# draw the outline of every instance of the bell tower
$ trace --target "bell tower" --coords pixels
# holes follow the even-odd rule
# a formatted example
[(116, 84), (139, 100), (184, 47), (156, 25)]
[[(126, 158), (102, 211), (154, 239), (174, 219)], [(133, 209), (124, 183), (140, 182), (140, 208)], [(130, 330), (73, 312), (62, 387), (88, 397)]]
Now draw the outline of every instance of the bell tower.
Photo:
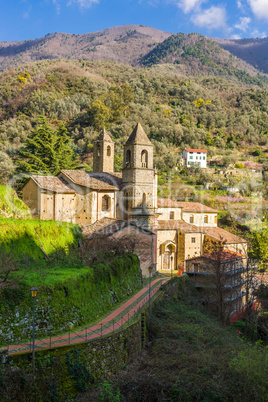
[(157, 203), (157, 175), (153, 167), (153, 146), (142, 127), (139, 122), (128, 139), (124, 147), (124, 156), (122, 182), (123, 186), (123, 203), (124, 219), (130, 220), (138, 225), (148, 229), (152, 229)]
[(101, 132), (97, 139), (94, 141), (93, 148), (93, 172), (101, 172), (114, 173), (114, 143), (109, 133), (105, 129), (101, 131)]

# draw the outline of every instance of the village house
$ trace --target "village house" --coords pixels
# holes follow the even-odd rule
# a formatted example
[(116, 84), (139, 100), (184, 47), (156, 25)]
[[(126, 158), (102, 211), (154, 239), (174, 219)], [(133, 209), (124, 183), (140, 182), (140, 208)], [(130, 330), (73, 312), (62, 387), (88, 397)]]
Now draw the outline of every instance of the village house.
[(195, 167), (206, 168), (207, 166), (207, 151), (203, 149), (189, 149), (185, 148), (181, 156), (181, 162), (182, 166), (188, 167)]

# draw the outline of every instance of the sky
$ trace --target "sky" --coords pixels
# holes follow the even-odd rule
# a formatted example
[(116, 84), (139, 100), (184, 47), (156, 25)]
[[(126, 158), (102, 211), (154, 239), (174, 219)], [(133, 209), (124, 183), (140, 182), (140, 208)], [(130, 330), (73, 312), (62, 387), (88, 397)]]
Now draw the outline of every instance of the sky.
[(15, 0), (9, 1), (1, 0), (0, 27), (0, 41), (15, 41), (38, 38), (50, 33), (59, 32), (80, 34), (97, 31), (117, 25), (133, 24), (149, 26), (172, 33), (187, 33), (194, 32), (213, 37), (240, 39), (250, 37), (268, 37), (268, 0), (228, 0), (224, 1), (212, 0)]

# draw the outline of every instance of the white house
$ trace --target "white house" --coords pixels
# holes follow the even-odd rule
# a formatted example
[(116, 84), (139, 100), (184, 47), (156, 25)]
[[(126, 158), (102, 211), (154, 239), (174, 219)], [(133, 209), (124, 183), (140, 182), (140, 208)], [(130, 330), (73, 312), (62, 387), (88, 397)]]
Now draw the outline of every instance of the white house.
[(206, 168), (207, 166), (207, 151), (203, 149), (186, 149), (186, 147), (182, 154), (182, 165), (188, 167), (197, 167)]

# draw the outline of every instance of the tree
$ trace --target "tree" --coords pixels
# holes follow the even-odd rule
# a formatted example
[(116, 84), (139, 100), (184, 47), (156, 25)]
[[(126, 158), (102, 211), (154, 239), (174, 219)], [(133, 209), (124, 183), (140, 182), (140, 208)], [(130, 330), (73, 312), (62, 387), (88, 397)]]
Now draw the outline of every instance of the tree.
[(78, 163), (75, 158), (74, 152), (71, 146), (71, 144), (70, 140), (68, 136), (68, 132), (64, 124), (62, 124), (59, 128), (56, 133), (55, 149), (56, 155), (56, 159), (55, 172), (58, 172), (63, 169), (72, 169), (76, 167)]
[(60, 169), (65, 169), (72, 168), (76, 165), (73, 150), (71, 149), (70, 142), (67, 135), (67, 130), (63, 124), (58, 130), (53, 131), (47, 121), (43, 116), (39, 118), (39, 123), (31, 134), (27, 139), (24, 145), (19, 152), (19, 159), (17, 163), (19, 167), (19, 171), (35, 173), (52, 174), (58, 173)]
[(88, 114), (89, 120), (89, 124), (93, 126), (96, 130), (100, 130), (104, 128), (108, 122), (111, 115), (111, 111), (110, 108), (105, 105), (102, 101), (98, 100), (95, 101), (90, 104)]
[(0, 152), (0, 183), (5, 184), (9, 178), (14, 172), (15, 171), (15, 167), (12, 161), (8, 155), (5, 152), (1, 151)]

